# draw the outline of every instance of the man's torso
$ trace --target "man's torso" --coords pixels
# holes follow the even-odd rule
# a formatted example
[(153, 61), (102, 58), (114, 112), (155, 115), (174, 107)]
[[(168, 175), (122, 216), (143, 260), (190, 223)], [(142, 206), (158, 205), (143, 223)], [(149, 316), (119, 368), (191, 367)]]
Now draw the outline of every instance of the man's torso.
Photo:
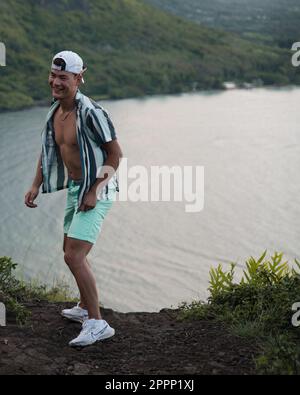
[(76, 133), (76, 110), (72, 111), (69, 115), (61, 115), (60, 108), (59, 106), (54, 115), (53, 121), (55, 136), (55, 140), (58, 147), (60, 151), (61, 156), (64, 163), (67, 168), (69, 176), (74, 180), (78, 180), (82, 178), (82, 173), (79, 148)]

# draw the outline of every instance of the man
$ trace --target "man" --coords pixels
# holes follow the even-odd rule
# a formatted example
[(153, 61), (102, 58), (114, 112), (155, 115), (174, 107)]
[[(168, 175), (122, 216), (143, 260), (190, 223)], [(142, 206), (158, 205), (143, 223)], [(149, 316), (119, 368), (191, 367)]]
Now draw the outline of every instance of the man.
[(30, 189), (26, 194), (25, 201), (26, 206), (32, 208), (38, 207), (34, 202), (42, 184), (42, 193), (49, 193), (68, 188), (67, 201), (64, 220), (64, 240), (63, 247), (65, 260), (76, 280), (80, 293), (80, 301), (76, 307), (62, 311), (63, 316), (72, 320), (83, 322), (83, 328), (78, 337), (70, 342), (70, 346), (86, 346), (113, 336), (115, 332), (101, 316), (99, 306), (99, 301), (95, 279), (86, 257), (99, 236), (102, 223), (114, 200), (118, 190), (118, 182), (116, 173), (122, 153), (121, 149), (118, 143), (114, 127), (107, 113), (102, 107), (79, 91), (79, 85), (83, 82), (83, 74), (86, 69), (80, 56), (72, 51), (63, 51), (54, 56), (49, 77), (49, 82), (54, 100), (46, 119), (46, 124), (42, 134), (42, 151), (40, 156), (34, 181)]

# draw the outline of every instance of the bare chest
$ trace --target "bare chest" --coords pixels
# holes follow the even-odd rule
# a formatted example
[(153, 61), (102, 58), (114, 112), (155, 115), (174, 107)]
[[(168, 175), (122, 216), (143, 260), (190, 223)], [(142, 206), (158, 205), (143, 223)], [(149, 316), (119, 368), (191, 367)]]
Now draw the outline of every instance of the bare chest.
[(67, 145), (65, 146), (73, 147), (78, 146), (76, 130), (76, 116), (75, 112), (73, 112), (65, 119), (57, 114), (54, 115), (54, 120), (53, 120), (55, 135), (55, 140), (57, 145), (61, 147)]

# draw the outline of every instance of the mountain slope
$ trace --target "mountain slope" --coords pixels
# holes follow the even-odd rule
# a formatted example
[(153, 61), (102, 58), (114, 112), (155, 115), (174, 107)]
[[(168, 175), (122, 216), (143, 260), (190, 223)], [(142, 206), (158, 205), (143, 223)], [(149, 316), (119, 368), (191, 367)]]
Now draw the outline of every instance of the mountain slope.
[(7, 50), (7, 67), (0, 67), (0, 110), (15, 109), (25, 107), (50, 98), (47, 80), (51, 59), (54, 53), (64, 49), (70, 49), (79, 52), (87, 63), (86, 83), (83, 92), (98, 98), (103, 97), (118, 98), (160, 93), (173, 93), (191, 90), (193, 88), (219, 88), (223, 80), (250, 80), (261, 77), (265, 84), (277, 84), (298, 83), (300, 80), (295, 71), (290, 65), (290, 53), (280, 49), (254, 45), (231, 34), (216, 31), (168, 14), (139, 0), (37, 0), (28, 0), (24, 2), (20, 0), (0, 0), (0, 41), (5, 43)]
[(299, 0), (200, 0), (143, 0), (146, 2), (176, 15), (182, 16), (186, 18), (194, 21), (204, 26), (220, 29), (241, 34), (245, 38), (249, 38), (255, 41), (267, 43), (285, 48), (290, 48), (292, 43), (299, 40), (300, 31), (299, 27), (300, 9)]

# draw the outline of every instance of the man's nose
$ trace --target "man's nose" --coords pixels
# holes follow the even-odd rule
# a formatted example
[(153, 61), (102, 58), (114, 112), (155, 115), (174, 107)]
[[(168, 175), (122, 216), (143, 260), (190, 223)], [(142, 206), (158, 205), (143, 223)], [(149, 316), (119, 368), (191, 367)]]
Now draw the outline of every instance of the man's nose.
[(53, 86), (59, 86), (60, 84), (60, 82), (58, 78), (54, 78), (52, 82)]

